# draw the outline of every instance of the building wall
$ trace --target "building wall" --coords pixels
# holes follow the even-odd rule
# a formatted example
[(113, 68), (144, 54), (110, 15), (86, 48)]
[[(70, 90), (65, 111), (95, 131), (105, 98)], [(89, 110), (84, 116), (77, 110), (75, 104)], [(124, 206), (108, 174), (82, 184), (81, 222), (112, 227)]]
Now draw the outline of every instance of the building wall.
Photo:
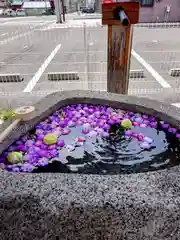
[(0, 0), (0, 8), (4, 8), (8, 5), (6, 3), (8, 2), (5, 0)]
[[(160, 1), (154, 0), (154, 6), (152, 7), (141, 7), (140, 14), (140, 22), (180, 22), (180, 0), (158, 0)], [(169, 15), (166, 20), (166, 11), (168, 4), (171, 8), (170, 9)]]
[[(151, 7), (142, 7), (141, 5), (140, 12), (140, 22), (166, 22), (164, 21), (171, 22), (180, 22), (180, 0), (154, 0), (154, 5)], [(96, 12), (101, 12), (101, 6), (102, 0), (95, 0)], [(172, 7), (171, 8), (168, 18), (166, 19), (165, 15), (166, 9), (168, 5)], [(138, 0), (140, 1), (142, 0)]]

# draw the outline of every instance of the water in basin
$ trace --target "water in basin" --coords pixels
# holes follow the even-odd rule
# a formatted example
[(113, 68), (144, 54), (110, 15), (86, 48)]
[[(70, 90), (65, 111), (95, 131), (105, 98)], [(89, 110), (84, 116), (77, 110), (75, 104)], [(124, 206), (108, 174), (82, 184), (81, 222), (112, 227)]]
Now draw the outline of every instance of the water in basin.
[(31, 131), (14, 143), (6, 150), (1, 154), (0, 161), (1, 166), (8, 171), (19, 172), (37, 172), (35, 173), (48, 172), (81, 173), (90, 174), (116, 174), (142, 172), (161, 169), (176, 165), (180, 163), (180, 147), (179, 145), (180, 133), (177, 129), (162, 121), (157, 120), (155, 117), (141, 114), (134, 112), (129, 112), (118, 109), (113, 109), (107, 106), (98, 106), (83, 104), (69, 105), (57, 111), (47, 119), (39, 124)]

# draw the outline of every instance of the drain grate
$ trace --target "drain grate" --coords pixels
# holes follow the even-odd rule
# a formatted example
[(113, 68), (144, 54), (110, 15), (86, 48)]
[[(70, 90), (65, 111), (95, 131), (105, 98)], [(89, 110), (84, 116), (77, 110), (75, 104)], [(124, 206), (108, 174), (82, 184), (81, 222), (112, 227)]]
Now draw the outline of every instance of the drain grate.
[(180, 68), (173, 68), (175, 69), (170, 69), (169, 71), (169, 75), (173, 77), (179, 77), (180, 75)]
[(144, 78), (145, 77), (144, 72), (144, 70), (130, 70), (130, 76), (128, 77), (133, 78)]
[(13, 82), (21, 82), (25, 79), (21, 77), (20, 74), (0, 74), (0, 81), (1, 83), (5, 83), (8, 82), (6, 83)]
[(53, 81), (66, 81), (79, 80), (79, 77), (77, 72), (50, 72), (52, 73), (48, 73), (48, 80)]

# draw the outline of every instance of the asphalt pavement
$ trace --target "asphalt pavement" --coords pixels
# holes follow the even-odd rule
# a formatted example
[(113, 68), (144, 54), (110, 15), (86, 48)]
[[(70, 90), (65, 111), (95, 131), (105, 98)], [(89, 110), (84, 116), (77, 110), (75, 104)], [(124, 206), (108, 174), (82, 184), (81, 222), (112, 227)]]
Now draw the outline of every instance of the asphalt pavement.
[[(0, 83), (0, 96), (20, 95), (26, 93), (40, 97), (55, 91), (77, 89), (106, 90), (107, 56), (107, 27), (101, 26), (99, 19), (75, 20), (71, 17), (67, 18), (67, 22), (63, 24), (56, 24), (56, 20), (54, 16), (34, 17), (4, 19), (0, 18), (0, 74), (20, 74), (24, 79), (24, 81), (15, 83)], [(135, 70), (144, 69), (145, 78), (136, 78), (130, 79), (129, 88), (129, 94), (141, 96), (155, 97), (170, 96), (176, 97), (178, 102), (179, 94), (180, 77), (171, 77), (167, 72), (172, 68), (180, 68), (180, 49), (179, 44), (180, 28), (161, 28), (134, 27), (133, 44), (133, 49), (140, 58), (132, 54), (131, 63), (131, 70)], [(62, 73), (64, 72), (68, 73), (77, 72), (80, 80), (64, 80), (55, 82), (48, 80), (48, 73)], [(170, 87), (164, 87), (163, 80)]]

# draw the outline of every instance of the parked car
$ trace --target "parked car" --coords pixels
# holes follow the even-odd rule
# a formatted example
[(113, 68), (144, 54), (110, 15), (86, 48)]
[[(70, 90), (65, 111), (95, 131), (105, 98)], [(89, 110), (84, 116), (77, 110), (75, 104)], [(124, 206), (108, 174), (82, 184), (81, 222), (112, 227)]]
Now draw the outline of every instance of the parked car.
[(6, 9), (3, 13), (3, 15), (8, 16), (14, 16), (12, 17), (19, 16), (26, 16), (26, 13), (24, 9), (15, 9), (17, 10), (10, 9)]
[(54, 10), (50, 9), (47, 9), (43, 11), (42, 14), (43, 15), (54, 15), (55, 14)]
[(82, 8), (81, 12), (82, 10), (82, 13), (94, 13), (95, 12), (94, 8), (93, 8), (85, 7), (87, 8)]
[(26, 16), (26, 13), (24, 9), (17, 9), (16, 12), (16, 16)]
[(14, 10), (10, 9), (5, 9), (3, 13), (3, 15), (8, 16), (16, 16), (16, 12)]

